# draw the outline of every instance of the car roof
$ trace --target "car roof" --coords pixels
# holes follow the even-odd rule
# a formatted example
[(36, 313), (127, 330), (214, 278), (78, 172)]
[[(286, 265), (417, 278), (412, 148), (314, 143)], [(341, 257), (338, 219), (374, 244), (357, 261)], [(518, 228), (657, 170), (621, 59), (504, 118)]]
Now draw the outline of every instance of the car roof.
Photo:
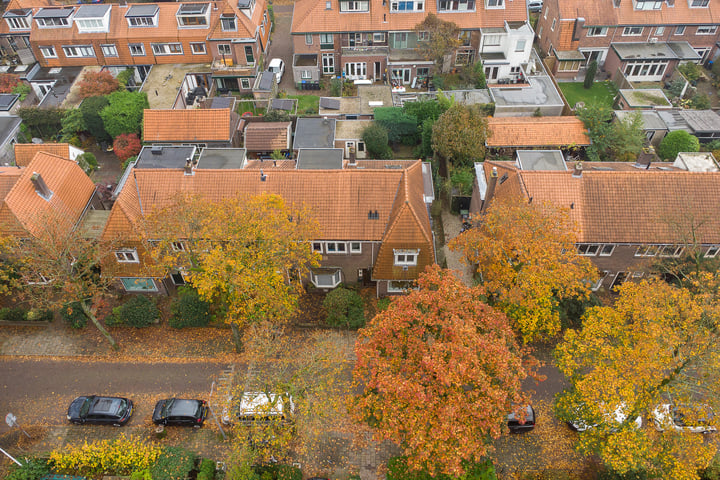
[(96, 414), (113, 414), (113, 415), (118, 413), (124, 401), (124, 399), (116, 397), (94, 397), (93, 401), (90, 408), (89, 413)]
[(192, 416), (196, 414), (200, 402), (199, 400), (183, 399), (174, 399), (173, 403), (170, 410), (169, 415), (174, 416)]
[(278, 66), (283, 62), (282, 59), (276, 58), (274, 58), (270, 61), (269, 66)]
[[(269, 394), (266, 394), (262, 392), (245, 392), (241, 398), (240, 409), (240, 415), (244, 415), (260, 413), (270, 413), (281, 414), (283, 411), (283, 397), (273, 393)], [(274, 402), (272, 407), (266, 406)]]

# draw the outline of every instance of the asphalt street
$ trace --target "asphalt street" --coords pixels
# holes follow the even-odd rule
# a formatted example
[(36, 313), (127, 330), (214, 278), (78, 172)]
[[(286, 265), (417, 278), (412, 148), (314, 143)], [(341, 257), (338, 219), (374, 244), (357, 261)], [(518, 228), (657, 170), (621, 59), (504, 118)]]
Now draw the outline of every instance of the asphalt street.
[[(208, 400), (212, 382), (227, 365), (219, 362), (177, 363), (134, 363), (55, 359), (18, 359), (5, 357), (0, 360), (0, 415), (4, 418), (7, 413), (12, 412), (20, 425), (58, 425), (66, 422), (65, 416), (67, 408), (72, 399), (81, 395), (102, 395), (123, 396), (133, 400), (136, 408), (130, 423), (137, 425), (149, 421), (155, 401), (172, 396)], [(9, 428), (4, 421), (0, 423), (0, 433), (6, 432)]]

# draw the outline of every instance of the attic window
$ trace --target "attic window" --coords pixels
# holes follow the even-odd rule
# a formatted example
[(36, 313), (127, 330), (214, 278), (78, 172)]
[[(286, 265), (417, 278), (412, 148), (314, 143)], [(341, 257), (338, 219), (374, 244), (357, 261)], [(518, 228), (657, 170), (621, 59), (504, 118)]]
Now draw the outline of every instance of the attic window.
[(502, 184), (508, 179), (508, 174), (506, 173), (500, 178), (499, 183)]
[(331, 1), (326, 1), (326, 10), (330, 10), (332, 9), (331, 6)]
[(394, 266), (413, 266), (417, 265), (417, 262), (419, 251), (418, 249), (412, 250), (394, 249)]
[(368, 213), (368, 219), (379, 219), (379, 214), (377, 210), (373, 211), (371, 209)]
[(222, 14), (221, 18), (222, 30), (225, 31), (237, 31), (236, 17), (233, 15)]

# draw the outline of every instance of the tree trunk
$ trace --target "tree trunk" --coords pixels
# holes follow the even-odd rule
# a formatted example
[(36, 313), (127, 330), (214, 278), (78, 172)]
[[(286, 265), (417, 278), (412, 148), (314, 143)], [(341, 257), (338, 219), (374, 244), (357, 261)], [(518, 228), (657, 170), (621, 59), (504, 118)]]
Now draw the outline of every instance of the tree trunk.
[(85, 314), (93, 323), (97, 328), (105, 337), (108, 341), (114, 350), (118, 350), (119, 347), (108, 331), (101, 324), (88, 304), (87, 301), (83, 300), (80, 303)]
[(238, 325), (234, 323), (231, 323), (231, 328), (233, 335), (233, 340), (235, 345), (235, 349), (236, 353), (242, 353), (244, 347), (242, 343), (242, 337), (241, 332)]

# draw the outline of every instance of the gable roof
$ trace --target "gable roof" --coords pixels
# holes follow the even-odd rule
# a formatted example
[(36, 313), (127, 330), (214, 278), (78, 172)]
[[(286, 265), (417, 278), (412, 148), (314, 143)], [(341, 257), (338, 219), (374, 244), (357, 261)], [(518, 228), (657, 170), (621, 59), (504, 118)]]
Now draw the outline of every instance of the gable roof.
[[(26, 168), (21, 168), (22, 173), (12, 187), (0, 201), (0, 221), (12, 234), (22, 234), (26, 232), (38, 236), (42, 231), (42, 226), (45, 222), (52, 221), (69, 230), (76, 225), (95, 190), (95, 185), (76, 163), (44, 152), (39, 152)], [(37, 193), (31, 178), (34, 173), (39, 173), (47, 186), (54, 193), (47, 201)]]
[(720, 244), (720, 220), (714, 207), (720, 203), (720, 192), (717, 187), (720, 181), (720, 172), (691, 172), (665, 164), (647, 169), (638, 169), (627, 163), (599, 162), (597, 171), (593, 162), (585, 162), (581, 178), (573, 177), (573, 171), (518, 171), (511, 162), (485, 162), (486, 174), (495, 165), (499, 172), (513, 170), (515, 175), (509, 175), (505, 182), (498, 181), (496, 192), (497, 197), (519, 194), (535, 201), (547, 201), (555, 205), (569, 209), (571, 219), (579, 226), (579, 242), (636, 243), (678, 243), (686, 241), (681, 235), (688, 235), (693, 227), (700, 243)]
[(249, 151), (266, 151), (283, 150), (289, 148), (289, 134), (291, 126), (291, 122), (250, 122), (245, 129), (245, 141), (244, 146)]
[(561, 19), (574, 19), (580, 17), (585, 18), (585, 25), (591, 26), (662, 25), (707, 25), (720, 23), (720, 5), (711, 1), (707, 8), (691, 8), (687, 0), (676, 0), (671, 8), (664, 1), (660, 10), (635, 10), (633, 0), (621, 0), (618, 8), (614, 7), (613, 0), (558, 0)]
[(524, 22), (528, 20), (526, 4), (521, 1), (505, 1), (505, 8), (495, 9), (484, 9), (484, 2), (477, 0), (475, 11), (468, 11), (444, 13), (438, 13), (436, 1), (430, 0), (425, 2), (423, 12), (390, 12), (389, 2), (385, 0), (369, 0), (369, 12), (339, 12), (338, 2), (331, 2), (331, 9), (327, 9), (325, 0), (298, 0), (294, 5), (291, 33), (296, 34), (328, 32), (366, 32), (389, 31), (409, 31), (424, 20), (428, 13), (436, 14), (439, 18), (454, 22), (460, 29), (505, 28), (505, 22)]
[(231, 109), (145, 109), (144, 114), (143, 139), (147, 142), (197, 142), (220, 141), (230, 141), (232, 137), (231, 126)]
[(544, 147), (570, 145), (587, 146), (591, 143), (586, 129), (582, 121), (574, 116), (558, 116), (554, 117), (488, 117), (489, 129), (491, 133), (486, 141), (486, 145), (490, 147)]
[(44, 152), (66, 159), (70, 159), (70, 147), (69, 143), (45, 143), (41, 144), (25, 143), (17, 143), (14, 145), (15, 153), (15, 162), (17, 166), (28, 166), (38, 152)]

